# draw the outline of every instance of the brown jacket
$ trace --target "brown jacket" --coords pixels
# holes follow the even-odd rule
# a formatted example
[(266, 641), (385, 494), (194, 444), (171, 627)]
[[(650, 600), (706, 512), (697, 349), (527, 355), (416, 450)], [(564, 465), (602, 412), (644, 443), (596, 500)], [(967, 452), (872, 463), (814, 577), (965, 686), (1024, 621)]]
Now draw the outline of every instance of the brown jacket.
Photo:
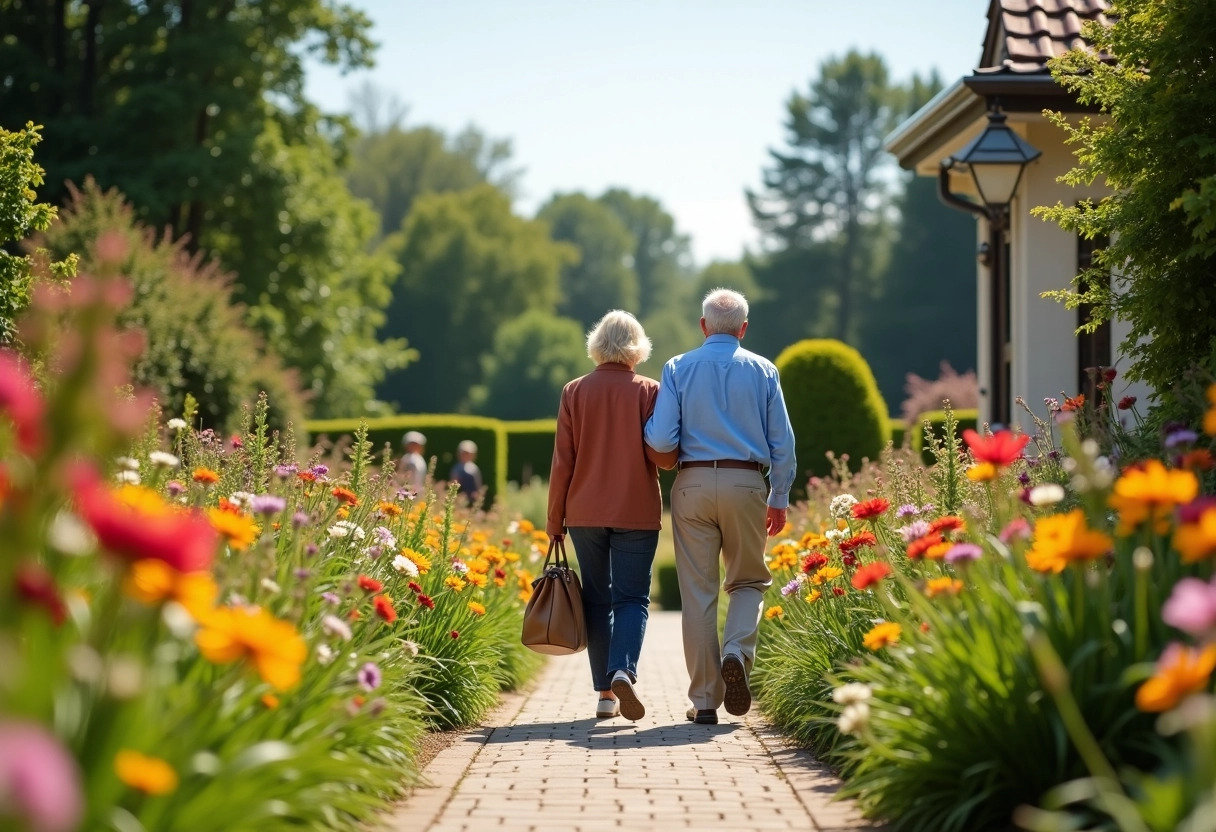
[(587, 375), (569, 382), (562, 392), (550, 479), (547, 530), (550, 535), (563, 534), (566, 527), (608, 527), (632, 529), (660, 529), (662, 510), (656, 463), (666, 468), (674, 467), (679, 451), (660, 454), (645, 446), (642, 430), (653, 409), (659, 388), (658, 382), (635, 374), (627, 365), (606, 362)]

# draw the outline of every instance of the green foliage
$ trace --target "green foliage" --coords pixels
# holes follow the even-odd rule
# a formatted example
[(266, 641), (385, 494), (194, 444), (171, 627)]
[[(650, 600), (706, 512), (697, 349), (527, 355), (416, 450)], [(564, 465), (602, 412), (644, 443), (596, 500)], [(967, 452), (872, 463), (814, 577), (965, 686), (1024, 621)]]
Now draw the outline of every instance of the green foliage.
[[(131, 370), (136, 386), (153, 390), (163, 410), (174, 415), (184, 414), (186, 396), (193, 396), (202, 426), (230, 430), (237, 426), (243, 405), (252, 405), (264, 390), (273, 402), (272, 424), (279, 428), (303, 422), (305, 403), (295, 376), (272, 351), (262, 349), (257, 335), (246, 326), (241, 308), (233, 303), (230, 279), (215, 263), (187, 253), (181, 242), (159, 236), (136, 221), (132, 208), (116, 191), (104, 192), (91, 181), (81, 190), (73, 189), (61, 220), (36, 241), (60, 258), (80, 251), (82, 270), (89, 273), (117, 273), (131, 282), (134, 290), (130, 305), (119, 315), (122, 326), (143, 331), (146, 346)], [(99, 243), (104, 237), (109, 252), (121, 251), (119, 259), (100, 256)]]
[(674, 217), (655, 199), (645, 196), (636, 196), (621, 188), (613, 188), (604, 192), (597, 201), (612, 210), (633, 236), (632, 267), (638, 277), (638, 303), (636, 307), (624, 307), (641, 319), (664, 307), (669, 307), (682, 301), (682, 286), (691, 261), (690, 240), (676, 229)]
[(525, 485), (537, 478), (547, 480), (551, 467), (557, 426), (556, 419), (540, 419), (532, 421), (509, 421), (504, 423), (507, 439), (507, 477), (509, 481)]
[[(924, 412), (918, 417), (915, 429), (911, 431), (911, 439), (910, 446), (913, 451), (919, 453), (926, 464), (931, 465), (935, 459), (935, 454), (932, 448), (925, 443), (926, 430), (939, 440), (945, 437), (948, 414), (944, 409)], [(968, 429), (977, 430), (979, 418), (978, 411), (973, 409), (952, 410), (955, 423), (955, 434), (961, 441), (962, 431)]]
[[(1092, 303), (1094, 312), (1084, 329), (1091, 332), (1101, 322), (1118, 318), (1132, 323), (1121, 349), (1133, 360), (1125, 374), (1164, 392), (1196, 364), (1212, 369), (1216, 354), (1216, 283), (1211, 279), (1216, 252), (1216, 134), (1209, 115), (1216, 106), (1216, 76), (1194, 68), (1211, 64), (1211, 44), (1216, 36), (1216, 5), (1199, 0), (1165, 3), (1154, 0), (1122, 0), (1114, 7), (1109, 28), (1090, 24), (1084, 32), (1094, 49), (1077, 49), (1051, 62), (1053, 77), (1083, 103), (1098, 106), (1108, 119), (1083, 118), (1072, 124), (1063, 113), (1050, 115), (1076, 149), (1076, 165), (1062, 180), (1076, 187), (1102, 181), (1114, 191), (1104, 198), (1037, 208), (1035, 213), (1067, 230), (1105, 243), (1095, 254), (1095, 266), (1078, 277), (1076, 289), (1046, 293), (1071, 308)], [(1119, 274), (1112, 285), (1111, 270)]]
[[(831, 469), (825, 454), (832, 452), (839, 456), (848, 455), (850, 464), (855, 470), (865, 457), (876, 461), (889, 438), (888, 412), (867, 364), (856, 350), (838, 341), (820, 339), (801, 341), (785, 349), (776, 360), (795, 437), (796, 450), (802, 469), (816, 476), (826, 475)], [(796, 479), (795, 492), (801, 491), (803, 483)]]
[(664, 562), (656, 565), (655, 570), (658, 587), (657, 601), (662, 610), (673, 611), (682, 609), (682, 601), (679, 588), (677, 568), (675, 564)]
[(637, 273), (627, 264), (627, 258), (633, 255), (638, 244), (629, 229), (612, 208), (581, 193), (554, 195), (538, 212), (537, 219), (548, 223), (553, 239), (571, 244), (578, 251), (578, 258), (564, 263), (561, 273), (559, 313), (578, 321), (588, 329), (607, 312), (613, 309), (636, 310), (639, 299), (639, 281)]
[(481, 357), (490, 351), (499, 327), (531, 309), (551, 311), (557, 303), (559, 269), (576, 255), (571, 247), (550, 240), (546, 224), (522, 219), (512, 213), (509, 198), (489, 184), (460, 192), (419, 196), (399, 238), (392, 242), (403, 273), (389, 308), (384, 335), (409, 335), (410, 343), (419, 350), (419, 359), (406, 370), (390, 373), (379, 388), (382, 397), (402, 410), (425, 405), (440, 410), (456, 410), (464, 405), (470, 389), (482, 379)]
[(315, 441), (324, 436), (336, 442), (353, 436), (366, 423), (368, 441), (374, 456), (387, 446), (391, 454), (400, 455), (402, 436), (408, 430), (418, 430), (427, 437), (426, 456), (436, 458), (435, 479), (445, 481), (456, 459), (456, 448), (459, 442), (466, 439), (474, 441), (478, 448), (477, 465), (482, 470), (486, 505), (492, 505), (496, 496), (504, 492), (507, 480), (507, 431), (503, 423), (496, 419), (475, 416), (422, 414), (382, 417), (362, 420), (348, 419), (313, 420), (305, 423), (305, 429)]
[(471, 393), (470, 400), (476, 412), (504, 419), (522, 420), (549, 417), (557, 413), (562, 389), (566, 383), (588, 371), (592, 366), (587, 358), (584, 331), (578, 322), (539, 310), (531, 310), (502, 326), (495, 335), (491, 350), (483, 360), (485, 382)]
[(907, 433), (908, 425), (903, 419), (893, 419), (888, 419), (888, 423), (891, 435), (891, 439), (895, 448), (902, 448)]
[(72, 277), (77, 262), (71, 252), (60, 262), (48, 262), (41, 252), (24, 255), (11, 254), (3, 248), (22, 241), (36, 232), (45, 231), (51, 224), (57, 213), (52, 205), (36, 202), (35, 187), (43, 184), (43, 170), (34, 160), (34, 149), (42, 139), (38, 127), (29, 122), (24, 129), (14, 132), (0, 128), (0, 344), (12, 344), (16, 339), (16, 320), (30, 301), (38, 265), (46, 276), (61, 280)]

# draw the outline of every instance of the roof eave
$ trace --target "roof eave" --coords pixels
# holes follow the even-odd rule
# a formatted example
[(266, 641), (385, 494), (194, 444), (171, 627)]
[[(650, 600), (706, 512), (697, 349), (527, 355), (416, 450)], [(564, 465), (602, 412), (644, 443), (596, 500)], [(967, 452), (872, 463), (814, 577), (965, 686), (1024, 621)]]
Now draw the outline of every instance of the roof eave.
[(896, 128), (884, 141), (884, 149), (894, 155), (903, 169), (912, 170), (931, 152), (942, 144), (945, 139), (983, 114), (986, 108), (986, 100), (966, 85), (967, 78), (960, 78), (955, 83), (944, 89)]

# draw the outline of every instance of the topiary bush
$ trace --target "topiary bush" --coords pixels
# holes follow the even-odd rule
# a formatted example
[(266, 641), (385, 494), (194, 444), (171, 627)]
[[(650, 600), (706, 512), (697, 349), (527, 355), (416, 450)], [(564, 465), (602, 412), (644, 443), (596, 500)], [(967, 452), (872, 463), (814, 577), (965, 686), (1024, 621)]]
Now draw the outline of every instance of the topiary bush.
[(889, 419), (888, 422), (891, 434), (891, 439), (895, 448), (903, 448), (906, 439), (908, 424), (904, 419)]
[[(863, 458), (876, 459), (890, 437), (888, 410), (868, 364), (857, 350), (839, 341), (831, 339), (808, 339), (788, 346), (776, 360), (796, 441), (796, 450), (800, 471), (815, 476), (825, 476), (832, 470), (825, 454), (830, 450), (838, 456), (848, 454), (850, 466), (856, 471)], [(804, 484), (800, 476), (794, 483), (793, 496), (798, 499), (805, 495)]]
[[(935, 458), (931, 448), (925, 446), (925, 430), (927, 425), (937, 437), (944, 439), (946, 416), (944, 409), (922, 412), (910, 430), (910, 446), (913, 451), (920, 453), (925, 465), (933, 465)], [(978, 409), (957, 409), (953, 411), (957, 423), (956, 433), (960, 439), (965, 429), (977, 429), (978, 419)]]
[(550, 472), (557, 424), (556, 419), (540, 419), (532, 421), (503, 421), (507, 439), (507, 481), (527, 485), (534, 476), (547, 481)]

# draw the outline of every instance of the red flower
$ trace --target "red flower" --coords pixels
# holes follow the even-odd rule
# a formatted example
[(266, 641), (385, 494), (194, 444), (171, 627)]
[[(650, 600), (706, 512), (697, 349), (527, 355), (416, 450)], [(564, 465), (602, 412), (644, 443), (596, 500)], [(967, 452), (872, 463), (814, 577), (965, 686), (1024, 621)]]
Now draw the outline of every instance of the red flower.
[(388, 623), (392, 623), (398, 618), (392, 599), (386, 595), (376, 595), (373, 600), (373, 605), (376, 615)]
[(428, 609), (434, 609), (435, 603), (432, 598), (425, 594), (420, 594), (416, 597), (421, 605)]
[(317, 481), (317, 475), (310, 471), (302, 471), (297, 473), (297, 478), (301, 481), (309, 483)]
[(356, 494), (348, 489), (340, 487), (335, 487), (331, 492), (333, 497), (340, 503), (347, 504), (351, 506), (357, 506), (359, 501)]
[(977, 462), (986, 462), (998, 467), (1008, 467), (1021, 456), (1023, 450), (1030, 441), (1030, 436), (1026, 434), (1016, 434), (1008, 430), (1002, 430), (990, 436), (982, 436), (972, 429), (963, 431), (963, 437)]
[(930, 526), (931, 532), (942, 533), (961, 530), (965, 528), (965, 521), (960, 517), (953, 515), (945, 515), (931, 522)]
[(1103, 380), (1107, 383), (1114, 381), (1117, 376), (1117, 371), (1113, 368), (1106, 368), (1102, 370)]
[(457, 630), (452, 630), (449, 634), (450, 636), (453, 640), (458, 639), (460, 634)]
[(844, 566), (849, 567), (855, 566), (857, 562), (857, 558), (855, 554), (851, 553), (845, 553), (841, 555), (841, 560)]
[(842, 596), (846, 594), (846, 590), (843, 588), (838, 586), (834, 586), (832, 590), (835, 596)]
[(505, 579), (507, 575), (506, 571), (500, 568), (495, 568), (494, 575), (496, 579)]
[(1198, 471), (1207, 471), (1216, 468), (1216, 461), (1211, 452), (1206, 449), (1197, 449), (1184, 454), (1177, 459), (1177, 467), (1190, 469)]
[(863, 590), (893, 573), (888, 563), (877, 561), (861, 566), (854, 574), (851, 582), (854, 589)]
[(41, 606), (46, 610), (55, 626), (60, 626), (67, 617), (67, 607), (61, 598), (53, 577), (45, 568), (37, 564), (27, 563), (18, 565), (14, 578), (16, 594), (19, 598), (36, 606)]
[(913, 559), (917, 559), (923, 557), (928, 550), (934, 546), (944, 542), (940, 533), (933, 532), (910, 543), (907, 548), (906, 553), (908, 558)]
[(422, 591), (422, 587), (418, 583), (414, 581), (410, 581), (407, 585), (410, 590), (419, 595)]
[(358, 620), (362, 618), (361, 612), (357, 609), (351, 609), (348, 615), (348, 620)]
[(176, 509), (160, 500), (154, 493), (129, 486), (113, 491), (102, 483), (94, 470), (81, 467), (72, 474), (76, 511), (91, 529), (103, 547), (111, 553), (128, 560), (154, 559), (163, 561), (179, 572), (196, 572), (209, 570), (218, 541), (217, 533), (206, 518), (196, 513)]
[(6, 412), (12, 420), (15, 429), (18, 446), (23, 453), (30, 454), (36, 452), (42, 442), (44, 420), (45, 402), (26, 372), (21, 368), (19, 360), (11, 351), (0, 351), (0, 412)]
[(864, 531), (856, 535), (841, 542), (838, 546), (842, 552), (848, 554), (864, 546), (871, 546), (876, 544), (877, 540), (874, 534), (869, 531)]
[(920, 626), (920, 630), (922, 633), (926, 633), (930, 631), (930, 626), (928, 622), (922, 622)]
[(817, 551), (812, 551), (803, 559), (802, 566), (802, 571), (807, 574), (811, 574), (829, 563), (829, 558), (825, 555)]
[(242, 439), (239, 435), (235, 434), (230, 437), (230, 443), (233, 449), (239, 449), (244, 448)]
[(1137, 401), (1137, 397), (1133, 396), (1124, 396), (1117, 404), (1118, 409), (1123, 410), (1128, 410), (1132, 408)]
[(1080, 410), (1084, 406), (1086, 399), (1085, 394), (1081, 393), (1075, 397), (1067, 398), (1061, 408), (1063, 411), (1068, 412)]
[(876, 498), (866, 501), (857, 503), (853, 505), (851, 510), (853, 518), (863, 520), (876, 518), (888, 510), (890, 504), (888, 500), (881, 498)]
[(372, 593), (378, 593), (384, 588), (381, 582), (361, 573), (357, 579), (358, 586), (365, 591)]

